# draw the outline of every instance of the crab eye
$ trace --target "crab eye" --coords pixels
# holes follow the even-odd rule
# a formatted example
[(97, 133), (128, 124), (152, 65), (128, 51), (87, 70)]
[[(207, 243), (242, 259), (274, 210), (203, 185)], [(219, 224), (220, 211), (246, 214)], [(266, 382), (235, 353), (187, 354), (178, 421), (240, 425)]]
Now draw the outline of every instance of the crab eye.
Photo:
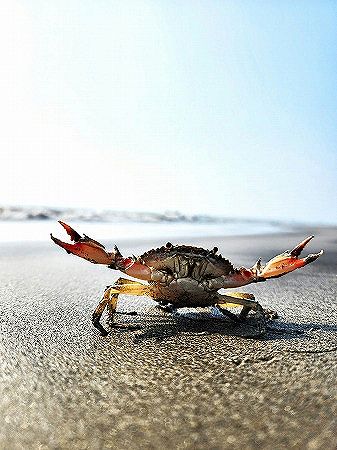
[(166, 248), (169, 249), (173, 247), (172, 243), (168, 242), (166, 244)]

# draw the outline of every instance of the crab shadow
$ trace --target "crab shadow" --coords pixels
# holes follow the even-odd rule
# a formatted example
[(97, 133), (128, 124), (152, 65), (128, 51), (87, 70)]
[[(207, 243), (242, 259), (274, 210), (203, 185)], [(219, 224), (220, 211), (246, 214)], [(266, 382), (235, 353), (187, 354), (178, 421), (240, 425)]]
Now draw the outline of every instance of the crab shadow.
[(149, 313), (145, 315), (138, 315), (138, 319), (133, 318), (133, 325), (130, 327), (135, 331), (134, 338), (135, 343), (154, 339), (158, 341), (162, 341), (169, 338), (181, 335), (206, 335), (219, 334), (227, 336), (268, 341), (274, 341), (298, 339), (309, 341), (316, 338), (313, 332), (337, 332), (337, 325), (315, 322), (305, 323), (287, 322), (280, 320), (274, 320), (268, 321), (265, 327), (261, 327), (261, 322), (253, 317), (249, 317), (244, 323), (236, 323), (226, 318), (219, 317), (210, 313), (205, 312), (189, 313), (167, 313), (161, 312), (160, 314), (156, 313)]

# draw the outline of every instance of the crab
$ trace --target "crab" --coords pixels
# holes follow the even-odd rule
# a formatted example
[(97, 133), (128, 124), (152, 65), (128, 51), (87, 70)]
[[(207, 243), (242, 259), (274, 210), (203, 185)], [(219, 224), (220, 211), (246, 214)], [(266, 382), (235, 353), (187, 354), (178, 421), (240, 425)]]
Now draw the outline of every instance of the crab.
[[(85, 259), (92, 263), (105, 265), (112, 269), (118, 270), (130, 277), (147, 282), (147, 284), (121, 277), (112, 285), (107, 287), (100, 302), (94, 311), (92, 317), (93, 325), (105, 336), (109, 333), (100, 322), (101, 317), (105, 309), (107, 309), (111, 329), (126, 326), (115, 322), (115, 316), (119, 294), (123, 294), (135, 296), (147, 296), (158, 302), (162, 307), (171, 307), (172, 310), (185, 307), (207, 307), (214, 306), (224, 315), (236, 322), (241, 322), (246, 320), (248, 313), (254, 312), (264, 332), (266, 321), (277, 316), (274, 312), (264, 309), (255, 299), (254, 295), (249, 293), (233, 292), (220, 293), (219, 289), (235, 288), (279, 277), (304, 266), (316, 260), (323, 252), (311, 254), (304, 258), (298, 258), (304, 248), (314, 236), (309, 236), (292, 249), (274, 257), (264, 267), (260, 259), (250, 268), (235, 268), (230, 261), (219, 254), (217, 246), (211, 250), (185, 245), (173, 245), (169, 242), (160, 248), (152, 249), (137, 257), (123, 257), (116, 245), (109, 253), (101, 243), (90, 238), (84, 234), (83, 237), (66, 223), (59, 221), (74, 243), (65, 243), (50, 234), (52, 241), (70, 253)], [(238, 306), (242, 308), (239, 314), (232, 313), (228, 308)]]

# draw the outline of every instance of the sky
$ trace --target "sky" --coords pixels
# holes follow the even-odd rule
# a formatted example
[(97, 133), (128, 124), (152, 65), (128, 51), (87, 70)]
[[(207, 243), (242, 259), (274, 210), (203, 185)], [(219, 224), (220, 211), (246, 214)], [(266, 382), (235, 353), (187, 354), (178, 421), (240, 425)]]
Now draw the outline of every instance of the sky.
[(0, 169), (0, 205), (39, 205), (154, 212), (175, 211), (223, 216), (266, 218), (314, 222), (337, 223), (337, 1), (306, 1), (140, 0), (70, 0), (53, 2), (42, 0), (0, 1)]

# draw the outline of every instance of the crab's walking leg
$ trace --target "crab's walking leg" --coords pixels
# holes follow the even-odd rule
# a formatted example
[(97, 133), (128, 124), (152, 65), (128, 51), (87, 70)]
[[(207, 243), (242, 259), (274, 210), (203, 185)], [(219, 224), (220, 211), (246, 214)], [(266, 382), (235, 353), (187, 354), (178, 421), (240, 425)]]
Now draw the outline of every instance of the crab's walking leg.
[[(262, 317), (265, 318), (264, 311), (262, 307), (255, 299), (253, 294), (234, 292), (232, 292), (226, 295), (217, 294), (218, 301), (216, 305), (221, 312), (236, 321), (244, 320), (248, 314), (252, 309)], [(236, 307), (238, 306), (243, 306), (241, 312), (238, 317), (226, 309), (228, 307)]]
[(100, 331), (102, 336), (106, 336), (108, 333), (100, 323), (100, 319), (108, 302), (110, 299), (110, 288), (108, 287), (104, 293), (103, 297), (99, 304), (97, 306), (92, 316), (92, 321), (94, 326)]
[(149, 295), (150, 291), (149, 286), (143, 284), (135, 281), (122, 278), (120, 278), (111, 286), (107, 287), (103, 295), (102, 299), (96, 308), (94, 312), (92, 317), (93, 325), (100, 331), (103, 336), (107, 335), (108, 333), (100, 323), (100, 319), (105, 308), (107, 307), (109, 318), (110, 325), (114, 327), (118, 327), (113, 321), (114, 315), (116, 311), (118, 298), (118, 294), (123, 294), (140, 296)]
[[(239, 316), (226, 309), (227, 304), (223, 304), (220, 303), (216, 304), (217, 309), (224, 315), (231, 319), (232, 321), (237, 322), (241, 322)], [(237, 306), (239, 306), (238, 304)]]
[[(230, 297), (238, 298), (255, 301), (256, 304), (255, 297), (253, 294), (236, 292), (227, 292), (226, 295)], [(239, 320), (242, 320), (246, 318), (248, 314), (253, 308), (249, 305), (244, 305), (238, 317), (235, 315), (236, 318), (239, 318)], [(278, 317), (278, 315), (276, 311), (268, 309), (263, 309), (265, 317), (270, 319), (274, 319)], [(236, 301), (236, 304), (232, 304), (227, 305), (228, 307), (235, 306), (239, 306)]]

